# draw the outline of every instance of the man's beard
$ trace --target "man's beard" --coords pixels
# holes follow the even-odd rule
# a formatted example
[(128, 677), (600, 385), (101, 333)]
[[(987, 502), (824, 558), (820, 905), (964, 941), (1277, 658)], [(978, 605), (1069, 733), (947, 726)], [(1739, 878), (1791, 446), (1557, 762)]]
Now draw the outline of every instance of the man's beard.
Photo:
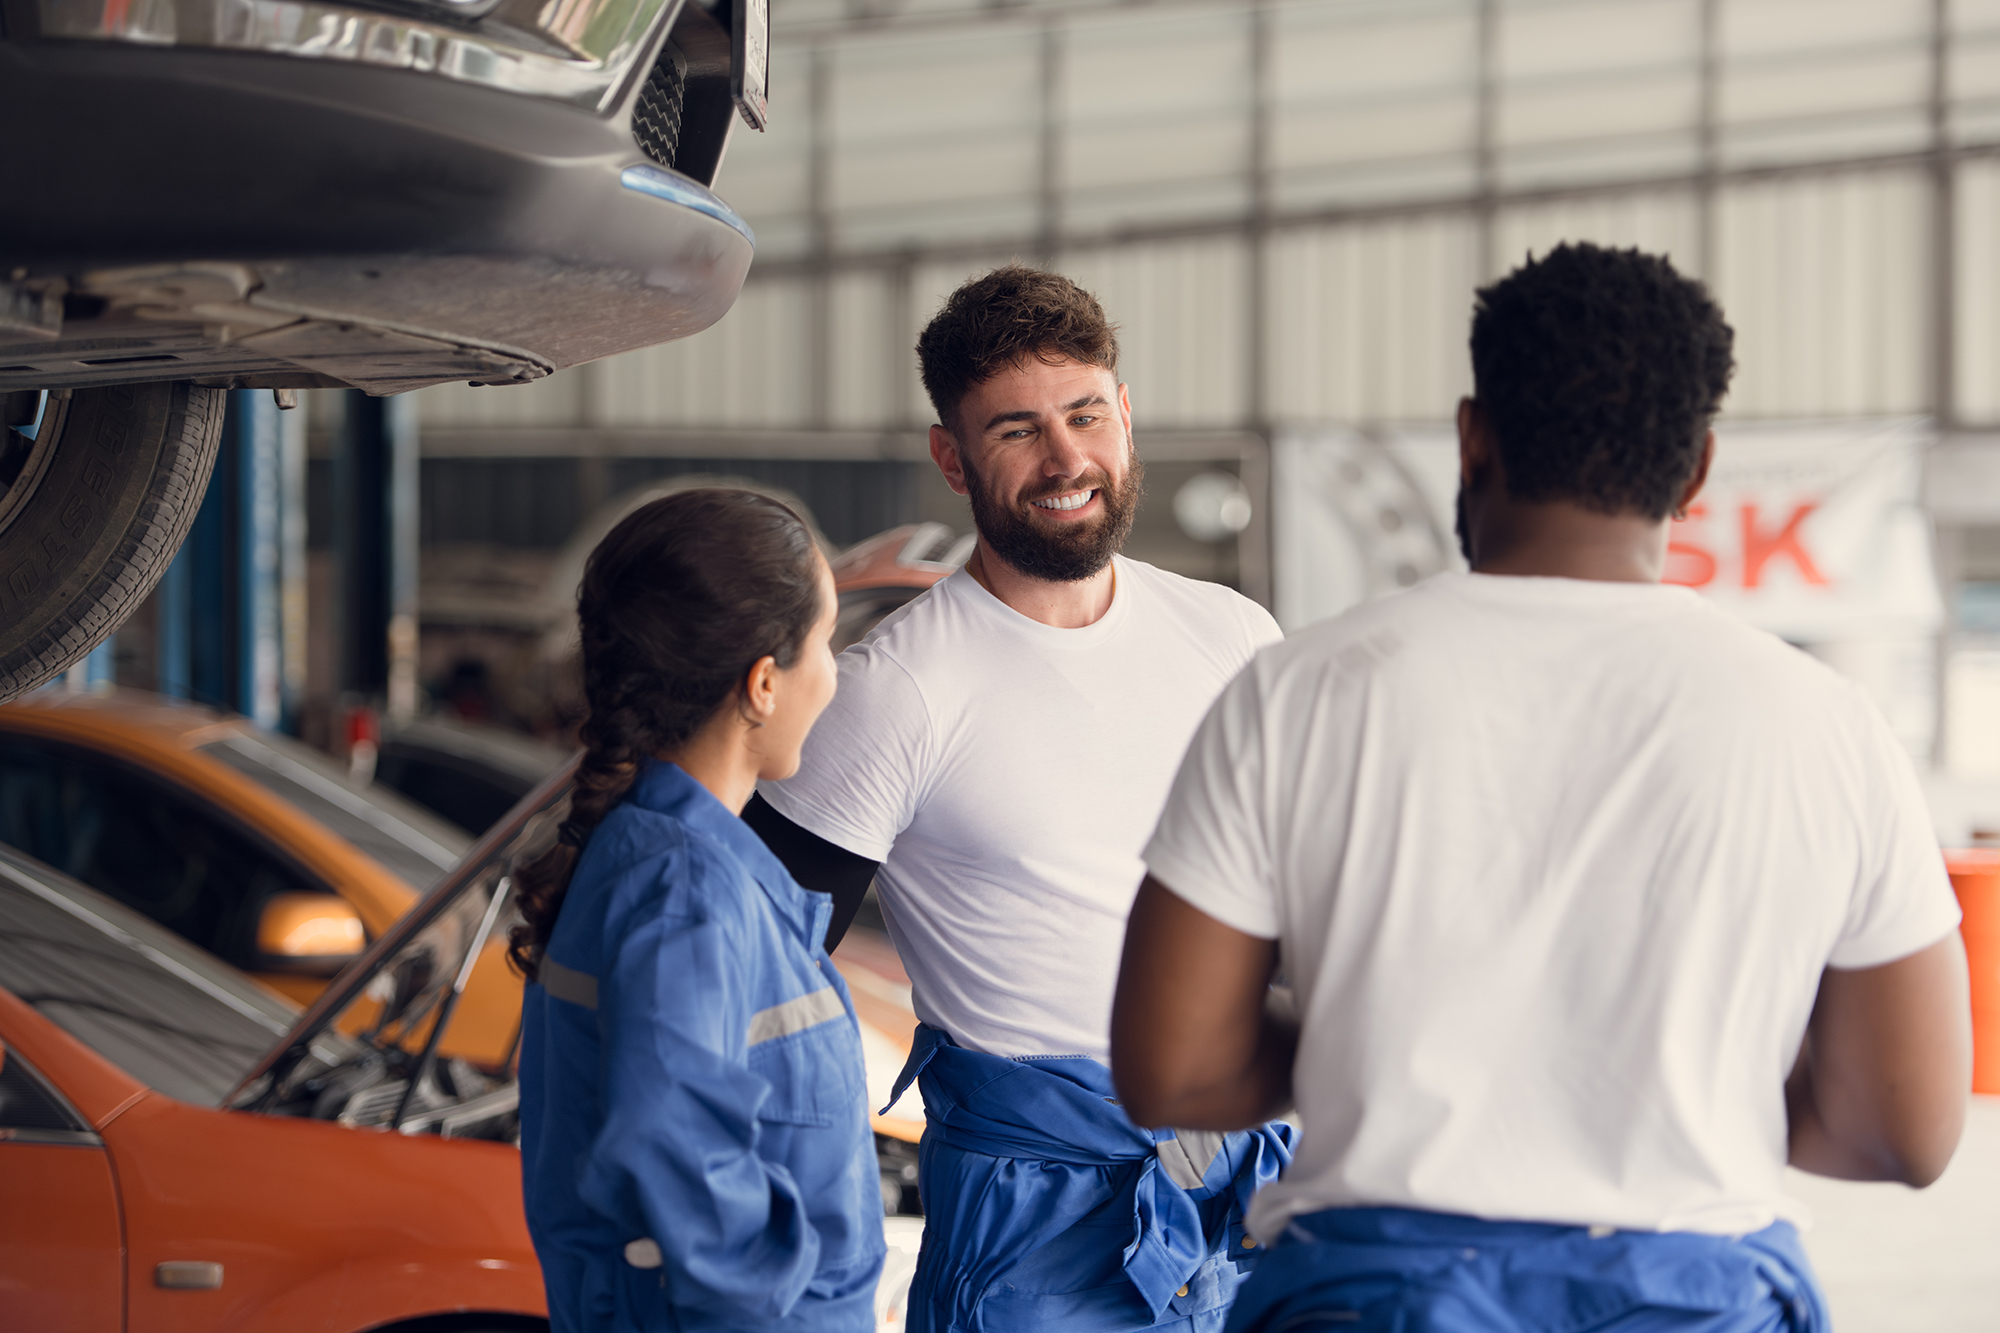
[[(1122, 485), (1115, 486), (1101, 470), (1036, 495), (1024, 497), (1018, 510), (999, 503), (972, 466), (961, 457), (975, 526), (981, 539), (999, 559), (1026, 576), (1050, 582), (1074, 582), (1090, 578), (1103, 569), (1128, 539), (1143, 490), (1144, 465), (1128, 443), (1128, 469)], [(1104, 510), (1095, 522), (1070, 525), (1052, 531), (1041, 526), (1026, 512), (1034, 499), (1095, 488)]]

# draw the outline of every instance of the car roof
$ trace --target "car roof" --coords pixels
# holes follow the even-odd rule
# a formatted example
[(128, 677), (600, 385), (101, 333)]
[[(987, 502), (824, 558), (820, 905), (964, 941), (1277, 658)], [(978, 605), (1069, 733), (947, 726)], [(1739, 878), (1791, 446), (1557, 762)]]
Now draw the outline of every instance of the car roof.
[(7, 709), (58, 714), (80, 729), (113, 732), (140, 729), (179, 748), (194, 749), (227, 735), (250, 729), (247, 720), (195, 703), (132, 690), (116, 690), (105, 693), (72, 693), (61, 690), (41, 690), (9, 702)]
[(385, 727), (382, 742), (384, 753), (393, 748), (430, 753), (466, 761), (519, 779), (523, 793), (564, 763), (572, 753), (534, 738), (488, 725), (476, 725), (440, 717), (423, 717)]
[[(289, 737), (263, 732), (246, 719), (214, 709), (133, 690), (118, 689), (99, 695), (46, 690), (0, 705), (0, 731), (90, 746), (121, 761), (155, 769), (164, 778), (224, 800), (268, 835), (278, 836), (334, 883), (351, 886), (372, 900), (362, 908), (371, 929), (380, 929), (403, 910), (409, 890), (419, 890), (447, 869), (471, 842), (464, 832), (392, 792), (378, 787), (356, 788), (328, 767), (328, 758)], [(259, 770), (272, 764), (315, 771), (296, 775), (369, 826), (393, 819), (401, 842), (413, 839), (429, 849), (418, 864), (396, 850), (372, 847), (355, 820), (285, 795), (299, 784), (269, 781)], [(363, 886), (377, 880), (395, 886), (379, 904), (380, 891)]]
[[(866, 589), (887, 588), (926, 589), (958, 569), (971, 551), (962, 541), (951, 545), (952, 532), (941, 524), (927, 522), (896, 527), (859, 542), (830, 561), (836, 587), (842, 594)], [(946, 557), (932, 560), (934, 554)]]

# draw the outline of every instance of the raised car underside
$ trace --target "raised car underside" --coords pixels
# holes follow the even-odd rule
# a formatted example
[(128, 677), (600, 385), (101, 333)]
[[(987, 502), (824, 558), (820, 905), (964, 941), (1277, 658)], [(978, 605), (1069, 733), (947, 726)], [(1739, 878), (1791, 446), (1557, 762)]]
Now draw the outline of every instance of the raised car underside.
[[(749, 229), (710, 192), (732, 123), (730, 6), (641, 0), (650, 29), (601, 36), (609, 4), (493, 5), (475, 22), (285, 0), (258, 0), (238, 29), (170, 0), (2, 0), (9, 31), (0, 48), (0, 123), (33, 129), (0, 139), (0, 162), (13, 194), (0, 217), (0, 392), (168, 380), (237, 388), (355, 387), (385, 395), (447, 381), (517, 384), (581, 362), (690, 335), (718, 319), (734, 300), (753, 253)], [(180, 34), (166, 43), (140, 19)], [(316, 46), (299, 35), (334, 34)]]

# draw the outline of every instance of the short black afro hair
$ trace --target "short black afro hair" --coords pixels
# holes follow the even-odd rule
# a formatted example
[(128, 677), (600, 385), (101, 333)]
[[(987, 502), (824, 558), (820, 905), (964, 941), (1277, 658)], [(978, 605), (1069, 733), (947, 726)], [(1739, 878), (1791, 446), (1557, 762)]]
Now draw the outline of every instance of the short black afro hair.
[(1491, 425), (1510, 494), (1527, 501), (1564, 499), (1605, 514), (1637, 512), (1658, 520), (1673, 512), (1697, 464), (1707, 429), (1728, 387), (1733, 368), (1733, 332), (1701, 283), (1680, 276), (1665, 257), (1567, 242), (1478, 292), (1471, 334), (1475, 394)]

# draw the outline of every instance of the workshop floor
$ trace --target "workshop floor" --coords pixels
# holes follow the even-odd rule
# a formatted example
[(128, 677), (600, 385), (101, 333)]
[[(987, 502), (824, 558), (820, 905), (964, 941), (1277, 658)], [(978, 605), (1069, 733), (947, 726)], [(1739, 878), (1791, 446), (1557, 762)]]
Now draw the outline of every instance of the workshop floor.
[(1845, 1183), (1791, 1172), (1789, 1186), (1817, 1215), (1805, 1242), (1830, 1298), (1835, 1333), (1993, 1333), (2000, 1328), (2000, 1096), (1975, 1100), (1960, 1149), (1942, 1179), (1921, 1193), (1892, 1185)]

